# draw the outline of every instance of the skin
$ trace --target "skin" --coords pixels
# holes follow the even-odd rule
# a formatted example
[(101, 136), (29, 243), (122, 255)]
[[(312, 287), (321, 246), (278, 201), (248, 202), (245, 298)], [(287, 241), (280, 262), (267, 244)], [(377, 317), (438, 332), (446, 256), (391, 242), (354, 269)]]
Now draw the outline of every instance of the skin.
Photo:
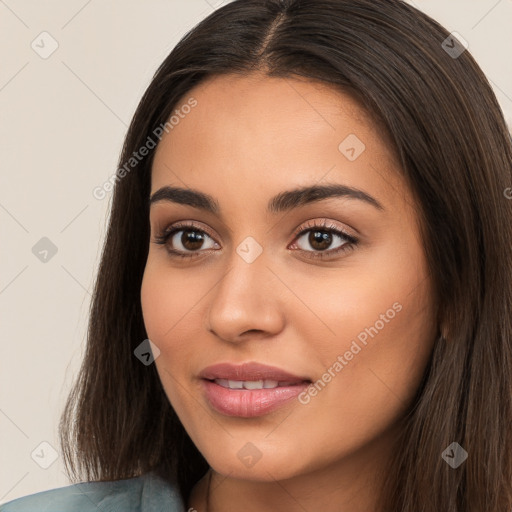
[[(300, 78), (271, 78), (255, 73), (248, 76), (224, 76), (212, 78), (191, 90), (181, 104), (193, 95), (198, 104), (159, 142), (153, 163), (151, 193), (166, 185), (195, 188), (216, 198), (222, 213), (210, 214), (191, 206), (162, 201), (153, 204), (150, 211), (151, 239), (141, 292), (142, 309), (148, 336), (161, 352), (155, 362), (164, 390), (191, 438), (213, 469), (209, 511), (300, 511), (309, 510), (362, 512), (379, 510), (377, 490), (396, 437), (397, 423), (411, 403), (429, 359), (438, 330), (432, 285), (420, 235), (415, 201), (400, 174), (399, 165), (381, 129), (350, 96), (324, 84)], [(348, 349), (361, 332), (373, 325), (397, 302), (402, 308), (360, 350), (307, 405), (294, 400), (272, 413), (256, 418), (227, 417), (213, 410), (202, 393), (198, 373), (213, 363), (258, 361), (317, 381)], [(284, 190), (326, 182), (343, 184), (363, 190), (383, 205), (383, 211), (356, 198), (331, 198), (307, 204), (286, 213), (267, 214), (267, 200)], [(200, 246), (180, 244), (182, 232), (168, 241), (168, 247), (201, 255), (190, 259), (172, 258), (165, 245), (154, 243), (156, 234), (179, 221), (193, 221), (211, 232)], [(308, 232), (293, 236), (296, 229), (324, 221), (359, 238), (355, 247), (323, 260), (310, 255), (334, 250), (347, 241), (335, 235), (324, 250), (308, 241)], [(337, 147), (351, 133), (365, 143), (365, 150), (352, 162)], [(235, 250), (250, 235), (264, 250), (254, 262), (248, 264)], [(244, 465), (236, 453), (249, 441), (256, 446), (262, 457), (251, 468)], [(186, 506), (205, 511), (206, 481), (204, 477), (196, 486)]]

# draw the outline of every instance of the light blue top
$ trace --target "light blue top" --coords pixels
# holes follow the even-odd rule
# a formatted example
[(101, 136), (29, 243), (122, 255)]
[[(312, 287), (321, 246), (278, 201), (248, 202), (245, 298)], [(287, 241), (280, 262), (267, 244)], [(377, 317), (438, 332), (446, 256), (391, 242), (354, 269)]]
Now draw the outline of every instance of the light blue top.
[(141, 476), (122, 480), (106, 482), (88, 482), (73, 484), (68, 486), (36, 493), (13, 500), (0, 506), (0, 512), (186, 512), (184, 504), (176, 485), (172, 485), (153, 473), (147, 473)]

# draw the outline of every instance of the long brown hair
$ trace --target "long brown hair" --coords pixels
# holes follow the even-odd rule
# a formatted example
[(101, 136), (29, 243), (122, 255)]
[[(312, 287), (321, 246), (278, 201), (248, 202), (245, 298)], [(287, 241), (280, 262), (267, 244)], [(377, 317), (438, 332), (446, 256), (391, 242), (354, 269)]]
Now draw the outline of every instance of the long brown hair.
[[(149, 246), (149, 195), (153, 150), (127, 172), (126, 163), (169, 118), (177, 105), (195, 85), (214, 75), (262, 70), (271, 77), (301, 76), (333, 85), (356, 98), (379, 123), (402, 164), (400, 171), (414, 194), (422, 226), (423, 243), (439, 307), (439, 325), (445, 338), (436, 342), (420, 388), (402, 424), (399, 446), (389, 467), (381, 501), (384, 511), (405, 512), (478, 512), (512, 510), (512, 224), (512, 144), (503, 115), (488, 81), (470, 54), (451, 37), (448, 31), (422, 12), (398, 0), (236, 0), (215, 11), (184, 36), (160, 66), (139, 105), (127, 133), (116, 180), (108, 228), (92, 300), (85, 358), (62, 415), (59, 432), (67, 471), (73, 480), (118, 480), (153, 470), (170, 482), (176, 482), (184, 499), (209, 466), (181, 425), (164, 392), (154, 364), (145, 367), (134, 355), (134, 349), (147, 337), (141, 312), (140, 289)], [(455, 441), (469, 454), (457, 469), (448, 465), (440, 454)]]

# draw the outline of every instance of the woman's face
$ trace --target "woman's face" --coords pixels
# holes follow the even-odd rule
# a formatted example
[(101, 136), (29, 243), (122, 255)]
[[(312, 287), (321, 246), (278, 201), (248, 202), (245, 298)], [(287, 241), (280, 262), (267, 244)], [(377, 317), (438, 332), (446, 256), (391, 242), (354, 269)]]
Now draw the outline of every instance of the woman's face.
[[(429, 358), (437, 330), (433, 293), (412, 196), (401, 177), (390, 145), (373, 122), (350, 97), (324, 85), (305, 80), (233, 75), (217, 77), (194, 88), (180, 104), (174, 122), (157, 147), (152, 172), (151, 195), (168, 186), (208, 196), (212, 204), (167, 190), (154, 197), (150, 210), (151, 239), (141, 292), (142, 308), (148, 337), (161, 351), (155, 362), (165, 392), (193, 442), (216, 471), (230, 477), (263, 481), (280, 480), (328, 468), (371, 467), (391, 449), (390, 434), (415, 394)], [(246, 363), (260, 363), (291, 374), (287, 377), (271, 371), (241, 373), (237, 367)], [(339, 194), (294, 191), (328, 185)], [(164, 244), (155, 242), (156, 236), (177, 227)], [(234, 366), (227, 369), (203, 371), (221, 362)]]

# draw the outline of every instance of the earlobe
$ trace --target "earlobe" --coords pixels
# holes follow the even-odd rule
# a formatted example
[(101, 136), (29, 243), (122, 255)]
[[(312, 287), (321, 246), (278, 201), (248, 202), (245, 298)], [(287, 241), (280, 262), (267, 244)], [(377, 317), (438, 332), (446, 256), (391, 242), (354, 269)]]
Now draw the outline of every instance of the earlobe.
[(441, 310), (438, 305), (437, 323), (438, 321), (437, 339), (440, 339), (442, 341), (447, 341), (451, 338), (450, 333), (448, 326), (450, 323), (446, 314), (446, 310), (442, 310), (445, 312), (441, 312)]
[(445, 326), (444, 325), (440, 325), (438, 331), (438, 337), (439, 341), (443, 342), (447, 342), (448, 340), (447, 330)]

